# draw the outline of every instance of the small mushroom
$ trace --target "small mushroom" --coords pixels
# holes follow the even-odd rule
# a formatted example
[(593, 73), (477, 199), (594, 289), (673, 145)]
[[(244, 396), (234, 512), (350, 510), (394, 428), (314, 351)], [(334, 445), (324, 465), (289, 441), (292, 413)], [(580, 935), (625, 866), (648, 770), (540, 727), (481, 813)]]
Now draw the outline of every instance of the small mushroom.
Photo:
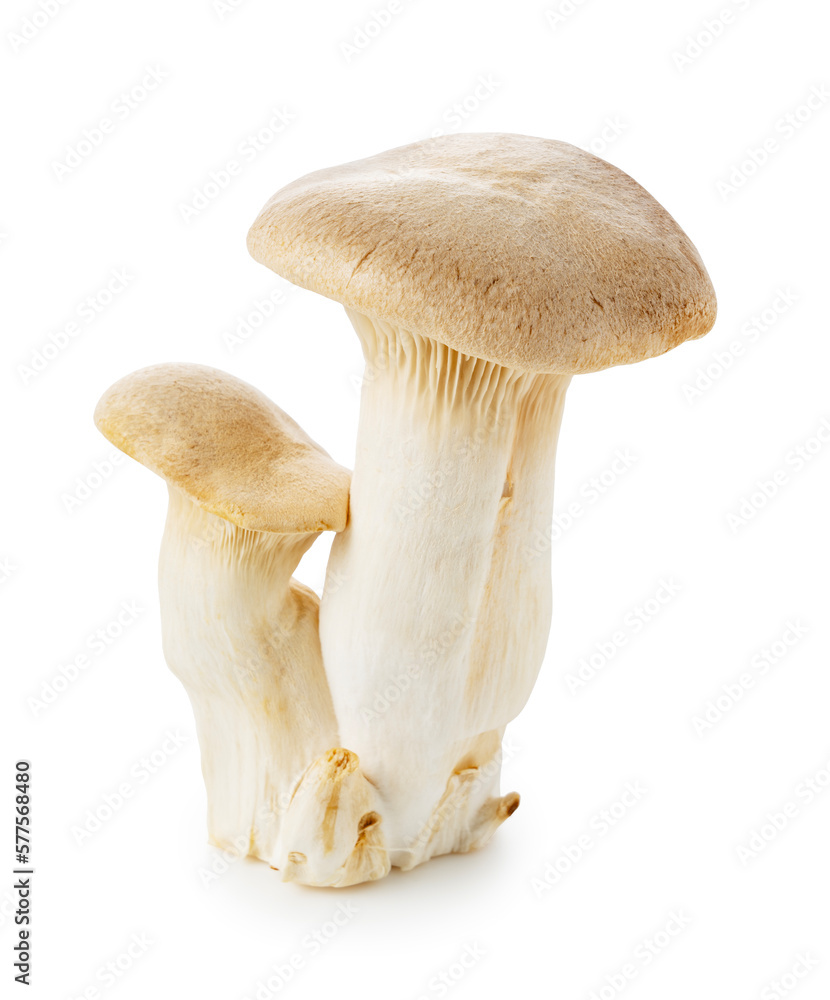
[(159, 578), (164, 654), (171, 669), (186, 687), (195, 715), (208, 801), (208, 824), (211, 843), (271, 861), (276, 857), (280, 824), (299, 780), (312, 761), (338, 742), (337, 728), (320, 652), (317, 595), (291, 577), (300, 559), (321, 531), (345, 529), (348, 511), (349, 472), (334, 462), (296, 423), (255, 388), (223, 372), (201, 365), (165, 364), (141, 369), (116, 382), (101, 398), (95, 412), (95, 424), (114, 445), (168, 481), (169, 505), (161, 552)]
[(697, 251), (671, 216), (633, 179), (605, 161), (565, 143), (516, 135), (456, 133), (303, 176), (271, 197), (247, 237), (250, 254), (286, 279), (343, 303), (360, 340), (370, 373), (363, 385), (349, 525), (333, 542), (327, 585), (321, 607), (321, 642), (342, 745), (358, 755), (363, 774), (375, 788), (393, 864), (407, 868), (437, 853), (479, 846), (516, 806), (517, 795), (499, 797), (499, 747), (503, 730), (528, 699), (544, 654), (551, 616), (549, 553), (529, 557), (537, 533), (549, 530), (552, 514), (554, 456), (566, 389), (571, 376), (654, 357), (711, 329), (716, 311), (714, 291)]

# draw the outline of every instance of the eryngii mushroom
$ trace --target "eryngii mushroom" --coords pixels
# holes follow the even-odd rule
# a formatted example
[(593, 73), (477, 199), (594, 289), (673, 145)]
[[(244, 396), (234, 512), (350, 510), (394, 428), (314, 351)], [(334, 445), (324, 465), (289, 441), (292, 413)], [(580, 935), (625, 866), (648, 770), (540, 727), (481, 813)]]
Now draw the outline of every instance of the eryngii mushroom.
[(164, 653), (171, 670), (183, 683), (193, 705), (208, 797), (208, 823), (211, 842), (274, 862), (279, 852), (278, 833), (297, 783), (312, 761), (337, 744), (337, 729), (320, 652), (317, 594), (292, 578), (293, 569), (322, 530), (343, 531), (347, 521), (350, 476), (289, 417), (255, 388), (229, 374), (201, 365), (165, 364), (142, 369), (118, 381), (101, 397), (95, 412), (96, 425), (113, 444), (168, 481), (170, 501), (161, 552), (159, 577)]
[(565, 143), (516, 135), (460, 134), (431, 139), (302, 177), (276, 193), (263, 209), (248, 234), (252, 256), (292, 282), (343, 303), (360, 340), (371, 375), (363, 384), (348, 528), (335, 539), (328, 569), (340, 586), (324, 591), (320, 622), (322, 647), (342, 745), (357, 753), (364, 773), (378, 791), (392, 863), (406, 868), (442, 851), (463, 850), (482, 842), (516, 804), (516, 796), (498, 797), (498, 745), (504, 726), (524, 705), (540, 667), (550, 623), (550, 556), (526, 557), (536, 534), (551, 525), (554, 451), (569, 377), (656, 356), (711, 329), (716, 311), (714, 291), (697, 251), (671, 216), (634, 180), (605, 161)]

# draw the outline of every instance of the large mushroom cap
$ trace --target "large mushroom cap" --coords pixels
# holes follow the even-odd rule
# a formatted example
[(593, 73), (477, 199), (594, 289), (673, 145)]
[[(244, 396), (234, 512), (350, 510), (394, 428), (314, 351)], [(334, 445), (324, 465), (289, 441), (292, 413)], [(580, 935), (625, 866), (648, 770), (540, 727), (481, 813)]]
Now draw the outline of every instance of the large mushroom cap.
[(373, 319), (386, 321), (464, 353), (523, 371), (557, 373), (589, 372), (654, 356), (707, 332), (715, 321), (716, 303), (711, 281), (693, 244), (663, 207), (627, 174), (599, 158), (564, 142), (510, 134), (454, 134), (403, 146), (366, 159), (312, 173), (279, 190), (262, 210), (247, 236), (250, 254), (288, 280), (334, 299)]
[(162, 364), (141, 369), (119, 380), (104, 393), (95, 410), (96, 427), (117, 447), (183, 491), (203, 509), (241, 527), (261, 531), (290, 533), (343, 530), (347, 521), (350, 473), (331, 459), (287, 414), (251, 385), (215, 368), (192, 364)]

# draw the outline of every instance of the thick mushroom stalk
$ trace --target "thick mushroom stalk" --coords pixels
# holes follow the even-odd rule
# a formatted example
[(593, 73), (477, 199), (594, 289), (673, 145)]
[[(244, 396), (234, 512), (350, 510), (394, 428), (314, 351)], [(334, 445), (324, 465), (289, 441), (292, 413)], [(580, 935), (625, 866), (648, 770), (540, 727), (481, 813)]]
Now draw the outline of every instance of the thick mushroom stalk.
[(176, 487), (172, 487), (159, 564), (159, 584), (163, 649), (169, 667), (186, 689), (194, 711), (207, 796), (209, 840), (218, 847), (274, 862), (278, 832), (296, 783), (310, 761), (337, 740), (337, 728), (326, 681), (318, 635), (318, 596), (291, 577), (302, 555), (319, 533), (278, 533), (247, 530), (204, 511)]
[[(434, 854), (482, 844), (518, 801), (498, 806), (500, 733), (529, 697), (543, 657), (550, 624), (550, 571), (546, 558), (528, 560), (526, 552), (535, 531), (545, 529), (552, 515), (553, 462), (568, 376), (526, 374), (469, 356), (350, 311), (373, 376), (363, 384), (349, 526), (334, 541), (329, 567), (339, 586), (323, 593), (321, 640), (342, 743), (357, 753), (365, 775), (378, 788), (392, 863), (406, 869)], [(454, 786), (466, 771), (462, 795)]]
[[(114, 444), (168, 481), (170, 501), (160, 560), (159, 580), (164, 652), (171, 670), (183, 682), (194, 708), (207, 793), (209, 836), (216, 845), (273, 862), (288, 852), (279, 835), (299, 780), (312, 762), (339, 741), (320, 650), (317, 595), (291, 577), (301, 557), (322, 530), (342, 530), (347, 522), (349, 472), (338, 465), (291, 419), (253, 387), (220, 371), (202, 366), (170, 364), (143, 369), (119, 381), (104, 394), (96, 410), (96, 424)], [(359, 836), (358, 817), (351, 832), (353, 849)]]
[(288, 280), (344, 304), (370, 364), (363, 388), (349, 526), (335, 541), (321, 611), (321, 642), (342, 745), (358, 755), (363, 775), (376, 789), (392, 863), (407, 868), (435, 854), (481, 845), (517, 803), (517, 797), (498, 795), (498, 756), (503, 727), (524, 705), (542, 660), (551, 615), (548, 553), (532, 558), (532, 539), (550, 526), (554, 456), (566, 387), (571, 376), (654, 357), (710, 330), (717, 311), (711, 281), (693, 244), (665, 209), (629, 176), (601, 159), (565, 143), (521, 135), (461, 134), (430, 139), (308, 175), (275, 193), (249, 230), (248, 247), (254, 257)]

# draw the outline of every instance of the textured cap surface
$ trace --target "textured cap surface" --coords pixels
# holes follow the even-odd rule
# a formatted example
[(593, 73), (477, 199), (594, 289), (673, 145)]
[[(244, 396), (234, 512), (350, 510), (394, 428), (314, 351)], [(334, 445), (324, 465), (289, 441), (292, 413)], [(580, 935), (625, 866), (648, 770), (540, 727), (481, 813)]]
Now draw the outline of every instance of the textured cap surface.
[(247, 236), (250, 254), (288, 280), (338, 301), (374, 319), (380, 319), (468, 354), (524, 371), (579, 373), (656, 356), (711, 329), (716, 314), (715, 296), (707, 272), (693, 244), (663, 207), (627, 174), (599, 158), (566, 143), (512, 134), (453, 134), (408, 145), (369, 158), (312, 173), (278, 191), (264, 207)]
[(95, 411), (95, 424), (114, 445), (183, 491), (205, 510), (246, 529), (286, 533), (343, 530), (347, 522), (350, 473), (331, 459), (287, 414), (251, 385), (220, 370), (193, 364), (163, 364), (138, 370), (115, 383), (101, 396)]

